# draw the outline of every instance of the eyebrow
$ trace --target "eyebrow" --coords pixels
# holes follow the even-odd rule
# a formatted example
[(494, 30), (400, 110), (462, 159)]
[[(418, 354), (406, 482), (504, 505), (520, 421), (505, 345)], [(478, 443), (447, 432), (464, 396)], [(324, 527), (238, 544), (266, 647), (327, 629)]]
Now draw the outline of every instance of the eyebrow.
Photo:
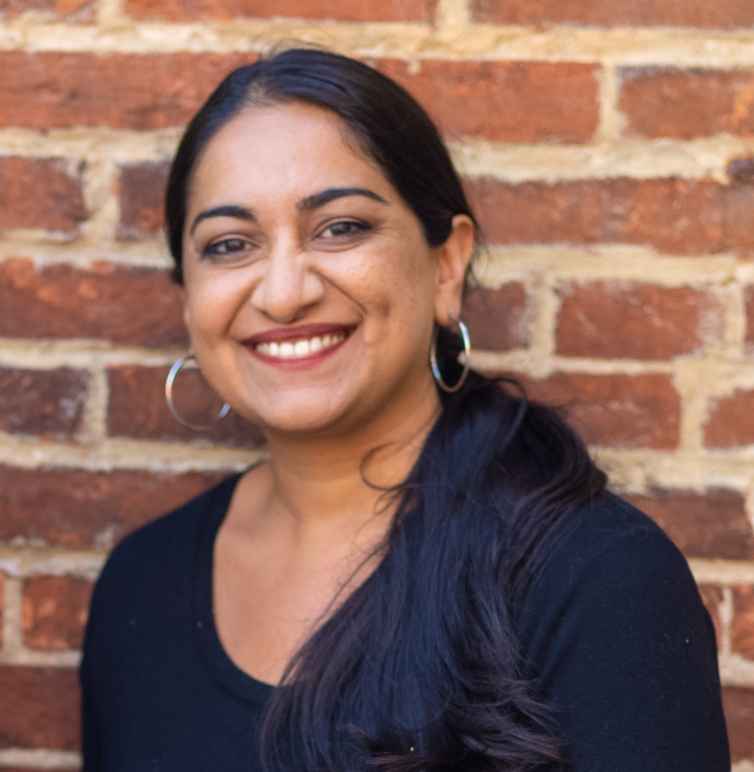
[[(340, 188), (329, 188), (301, 199), (297, 204), (297, 208), (302, 211), (310, 211), (325, 205), (330, 202), (344, 197), (355, 196), (362, 196), (383, 204), (388, 205), (387, 201), (375, 192), (365, 188), (355, 187), (344, 187)], [(194, 219), (191, 225), (190, 231), (191, 235), (201, 221), (214, 217), (229, 217), (256, 223), (257, 218), (252, 209), (234, 204), (227, 204), (210, 208), (199, 213)]]
[(362, 196), (386, 205), (389, 204), (385, 199), (369, 189), (358, 187), (343, 187), (341, 188), (329, 188), (304, 198), (296, 204), (298, 209), (308, 211), (315, 209), (337, 199), (350, 196)]

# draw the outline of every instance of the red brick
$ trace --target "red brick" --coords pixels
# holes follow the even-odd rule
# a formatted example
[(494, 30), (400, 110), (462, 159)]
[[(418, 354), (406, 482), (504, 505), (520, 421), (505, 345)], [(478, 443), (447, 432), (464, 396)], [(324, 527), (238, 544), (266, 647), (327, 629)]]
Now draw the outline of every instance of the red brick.
[(738, 654), (747, 659), (754, 661), (754, 585), (735, 587), (733, 591), (733, 600), (734, 614), (731, 629), (731, 640), (733, 652)]
[(754, 253), (754, 230), (751, 226), (751, 213), (754, 208), (754, 185), (750, 182), (744, 183), (734, 180), (730, 186), (723, 189), (723, 207), (725, 227), (725, 244), (726, 248), (737, 252), (738, 257), (751, 257)]
[(673, 449), (679, 442), (680, 399), (668, 376), (658, 374), (636, 375), (594, 375), (579, 373), (557, 373), (541, 381), (523, 379), (530, 397), (561, 409), (587, 443), (611, 447)]
[(254, 56), (245, 54), (107, 54), (0, 51), (0, 126), (16, 126), (43, 130), (79, 126), (106, 126), (129, 129), (160, 129), (184, 124), (224, 76), (237, 65), (254, 61)]
[(5, 579), (4, 575), (0, 574), (0, 650), (2, 650), (4, 643), (4, 615), (5, 593)]
[(746, 322), (746, 342), (750, 347), (754, 346), (754, 285), (748, 285), (744, 291)]
[(669, 253), (716, 253), (728, 248), (724, 188), (715, 182), (672, 179), (627, 179), (591, 180), (555, 183), (535, 182), (511, 184), (483, 177), (468, 181), (468, 190), (477, 207), (484, 232), (489, 242), (503, 244), (526, 243), (573, 243), (577, 244), (622, 243), (650, 246)]
[(164, 393), (164, 385), (168, 367), (123, 366), (107, 370), (110, 395), (108, 410), (108, 431), (110, 435), (152, 440), (201, 440), (248, 447), (257, 447), (263, 439), (259, 429), (232, 412), (223, 420), (212, 422), (222, 404), (196, 368), (184, 370), (174, 384), (174, 398), (180, 414), (198, 425), (212, 424), (212, 428), (204, 431), (195, 431), (179, 423), (167, 409)]
[(13, 259), (0, 263), (0, 336), (23, 338), (90, 338), (124, 344), (151, 346), (186, 346), (187, 338), (183, 323), (179, 290), (173, 283), (168, 271), (139, 267), (126, 267), (103, 262), (86, 269), (60, 264), (38, 267), (29, 259)]
[(78, 749), (80, 735), (78, 678), (75, 669), (63, 668), (18, 666), (0, 666), (0, 689), (6, 709), (0, 712), (0, 748), (49, 749), (74, 751)]
[(723, 592), (721, 587), (713, 585), (706, 584), (699, 586), (700, 593), (704, 604), (713, 622), (715, 628), (716, 640), (719, 646), (722, 639), (722, 630), (721, 607), (723, 599)]
[(723, 697), (724, 707), (730, 741), (732, 759), (734, 763), (745, 760), (754, 761), (754, 733), (752, 729), (754, 725), (754, 690), (743, 688), (730, 687), (723, 690)]
[(25, 580), (23, 584), (22, 619), (23, 642), (26, 646), (36, 650), (55, 651), (77, 649), (81, 646), (83, 631), (87, 616), (92, 587), (92, 583), (85, 579), (66, 576), (36, 576)]
[(754, 390), (748, 389), (738, 389), (728, 396), (719, 398), (711, 404), (708, 417), (704, 429), (705, 443), (708, 447), (725, 448), (754, 444)]
[(571, 24), (603, 26), (629, 25), (634, 26), (653, 26), (657, 25), (717, 28), (747, 27), (754, 24), (754, 8), (748, 0), (720, 0), (714, 3), (684, 2), (677, 0), (636, 0), (630, 3), (623, 0), (504, 0), (472, 0), (472, 18), (478, 21), (502, 24), (530, 25)]
[(344, 3), (339, 0), (161, 0), (126, 0), (126, 13), (140, 19), (166, 19), (174, 21), (191, 22), (201, 19), (223, 20), (248, 17), (263, 18), (278, 16), (311, 19), (332, 19), (343, 21), (430, 21), (433, 17), (436, 0), (382, 0), (378, 2), (359, 0)]
[(118, 228), (118, 237), (123, 240), (136, 239), (151, 236), (160, 231), (164, 223), (163, 201), (168, 172), (169, 164), (162, 162), (144, 162), (123, 167), (120, 171), (119, 193), (120, 203), (120, 220)]
[(416, 71), (408, 63), (392, 60), (375, 62), (379, 69), (402, 84), (417, 98), (438, 123), (442, 131), (451, 136), (474, 136), (497, 141), (527, 142), (556, 141), (578, 143), (591, 141), (599, 121), (599, 91), (596, 66), (578, 63), (421, 61)]
[(739, 492), (723, 489), (711, 489), (703, 493), (681, 490), (657, 489), (644, 496), (630, 497), (635, 504), (654, 518), (666, 531), (679, 548), (688, 556), (695, 557), (737, 559), (750, 559), (754, 557), (754, 534), (745, 509), (745, 500)]
[(4, 396), (0, 402), (0, 431), (12, 433), (49, 435), (62, 437), (75, 435), (80, 426), (87, 396), (88, 377), (85, 372), (64, 368), (49, 370), (0, 369), (0, 393)]
[(560, 355), (571, 356), (664, 360), (697, 351), (704, 345), (704, 332), (722, 334), (721, 310), (714, 298), (704, 291), (687, 287), (666, 287), (649, 284), (614, 281), (597, 281), (561, 285), (558, 290), (561, 302), (557, 320), (556, 349)]
[(506, 350), (526, 346), (529, 341), (527, 293), (524, 285), (518, 282), (509, 282), (495, 289), (478, 288), (471, 291), (464, 300), (462, 316), (469, 329), (473, 349)]
[[(39, 159), (6, 157), (0, 159), (0, 229), (39, 229), (74, 234), (87, 215), (84, 203), (80, 173), (72, 172), (64, 162), (58, 159)], [(5, 109), (0, 112), (0, 124), (7, 113)], [(0, 71), (0, 80), (4, 77)]]
[(93, 9), (94, 0), (0, 0), (0, 17), (7, 19), (17, 17), (28, 12), (33, 12), (38, 18), (41, 13), (43, 18), (56, 21), (64, 21), (68, 23), (85, 21), (90, 22), (94, 19)]
[(50, 769), (54, 769), (57, 772), (82, 772), (80, 767), (78, 768), (62, 767), (53, 767), (55, 768), (47, 767), (43, 768), (35, 767), (10, 767), (2, 766), (0, 768), (1, 772), (50, 772)]
[(625, 68), (621, 73), (622, 86), (619, 105), (626, 117), (627, 130), (631, 133), (656, 138), (690, 139), (724, 133), (751, 137), (754, 133), (754, 70), (713, 70), (645, 67)]
[(221, 473), (153, 473), (125, 470), (98, 472), (70, 469), (28, 469), (0, 466), (0, 541), (15, 544), (47, 545), (76, 549), (110, 546), (129, 531), (174, 508), (217, 482), (225, 475)]

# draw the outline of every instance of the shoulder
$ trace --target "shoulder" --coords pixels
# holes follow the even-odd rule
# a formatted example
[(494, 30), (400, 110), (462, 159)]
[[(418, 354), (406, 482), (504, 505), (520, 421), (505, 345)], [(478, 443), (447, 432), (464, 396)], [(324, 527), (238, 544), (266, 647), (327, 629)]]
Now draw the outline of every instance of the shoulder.
[(622, 584), (643, 580), (653, 571), (660, 569), (678, 573), (686, 577), (690, 574), (685, 558), (659, 525), (647, 515), (623, 499), (609, 492), (604, 493), (575, 509), (567, 518), (562, 533), (551, 542), (532, 580), (532, 590), (535, 594), (542, 584), (547, 585), (556, 575), (558, 583), (565, 583), (566, 589), (577, 585), (583, 577), (598, 568), (620, 579)]
[(729, 768), (725, 726), (722, 712), (714, 630), (684, 556), (652, 519), (617, 497), (605, 493), (574, 513), (570, 528), (552, 546), (524, 598), (518, 628), (523, 668), (554, 710), (573, 769), (606, 769), (609, 758), (611, 770), (721, 770)]
[(574, 512), (563, 535), (551, 544), (524, 597), (519, 630), (527, 658), (545, 664), (556, 654), (554, 643), (578, 642), (585, 655), (592, 646), (599, 648), (610, 638), (620, 649), (629, 648), (637, 654), (669, 634), (681, 646), (688, 637), (710, 637), (711, 626), (694, 579), (685, 557), (664, 532), (650, 517), (615, 495), (605, 493)]
[(105, 601), (110, 604), (118, 601), (120, 596), (133, 598), (141, 588), (146, 592), (158, 582), (162, 583), (172, 575), (179, 575), (186, 570), (193, 560), (204, 528), (211, 526), (209, 519), (214, 515), (221, 518), (238, 476), (232, 475), (172, 511), (161, 516), (129, 534), (116, 545), (107, 558), (96, 584), (92, 604), (92, 612)]

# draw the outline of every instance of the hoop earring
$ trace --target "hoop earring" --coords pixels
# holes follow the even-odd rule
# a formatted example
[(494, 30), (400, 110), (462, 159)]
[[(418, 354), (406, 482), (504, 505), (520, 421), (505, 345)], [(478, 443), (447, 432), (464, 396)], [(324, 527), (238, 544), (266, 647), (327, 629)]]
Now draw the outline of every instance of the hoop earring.
[(229, 404), (225, 402), (220, 409), (213, 422), (207, 425), (199, 425), (186, 420), (182, 417), (175, 406), (173, 399), (173, 387), (176, 379), (183, 368), (191, 360), (196, 361), (196, 356), (190, 353), (177, 359), (170, 368), (165, 381), (165, 399), (168, 407), (172, 415), (178, 422), (187, 427), (197, 431), (205, 431), (211, 429), (213, 424), (227, 416), (231, 409)]
[(468, 330), (465, 324), (459, 319), (455, 320), (458, 327), (461, 339), (463, 343), (465, 360), (462, 372), (455, 384), (449, 385), (446, 383), (438, 366), (436, 350), (436, 335), (433, 340), (430, 353), (430, 362), (432, 374), (436, 382), (441, 389), (448, 393), (454, 393), (460, 390), (464, 384), (470, 370), (470, 366), (469, 362), (471, 349), (471, 343)]

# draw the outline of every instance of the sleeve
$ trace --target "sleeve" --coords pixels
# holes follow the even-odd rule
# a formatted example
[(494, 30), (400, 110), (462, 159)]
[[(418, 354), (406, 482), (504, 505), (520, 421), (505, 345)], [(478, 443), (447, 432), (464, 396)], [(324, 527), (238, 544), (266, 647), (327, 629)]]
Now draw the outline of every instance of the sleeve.
[(96, 772), (99, 768), (99, 754), (98, 745), (99, 739), (96, 727), (96, 718), (92, 702), (93, 697), (88, 678), (82, 662), (82, 667), (80, 671), (81, 695), (81, 738), (82, 772)]
[(101, 590), (101, 577), (95, 585), (85, 631), (82, 656), (79, 672), (81, 719), (81, 738), (82, 772), (98, 772), (100, 768), (100, 734), (95, 706), (95, 698), (96, 677), (94, 670), (97, 659), (95, 652), (95, 632), (101, 625), (102, 620), (98, 620), (98, 603)]
[(544, 699), (553, 706), (563, 742), (563, 752), (573, 772), (730, 772), (730, 760), (721, 700), (714, 630), (684, 557), (661, 531), (654, 527), (613, 534), (596, 549), (583, 550), (578, 532), (548, 565), (526, 599), (521, 639), (524, 657)]

